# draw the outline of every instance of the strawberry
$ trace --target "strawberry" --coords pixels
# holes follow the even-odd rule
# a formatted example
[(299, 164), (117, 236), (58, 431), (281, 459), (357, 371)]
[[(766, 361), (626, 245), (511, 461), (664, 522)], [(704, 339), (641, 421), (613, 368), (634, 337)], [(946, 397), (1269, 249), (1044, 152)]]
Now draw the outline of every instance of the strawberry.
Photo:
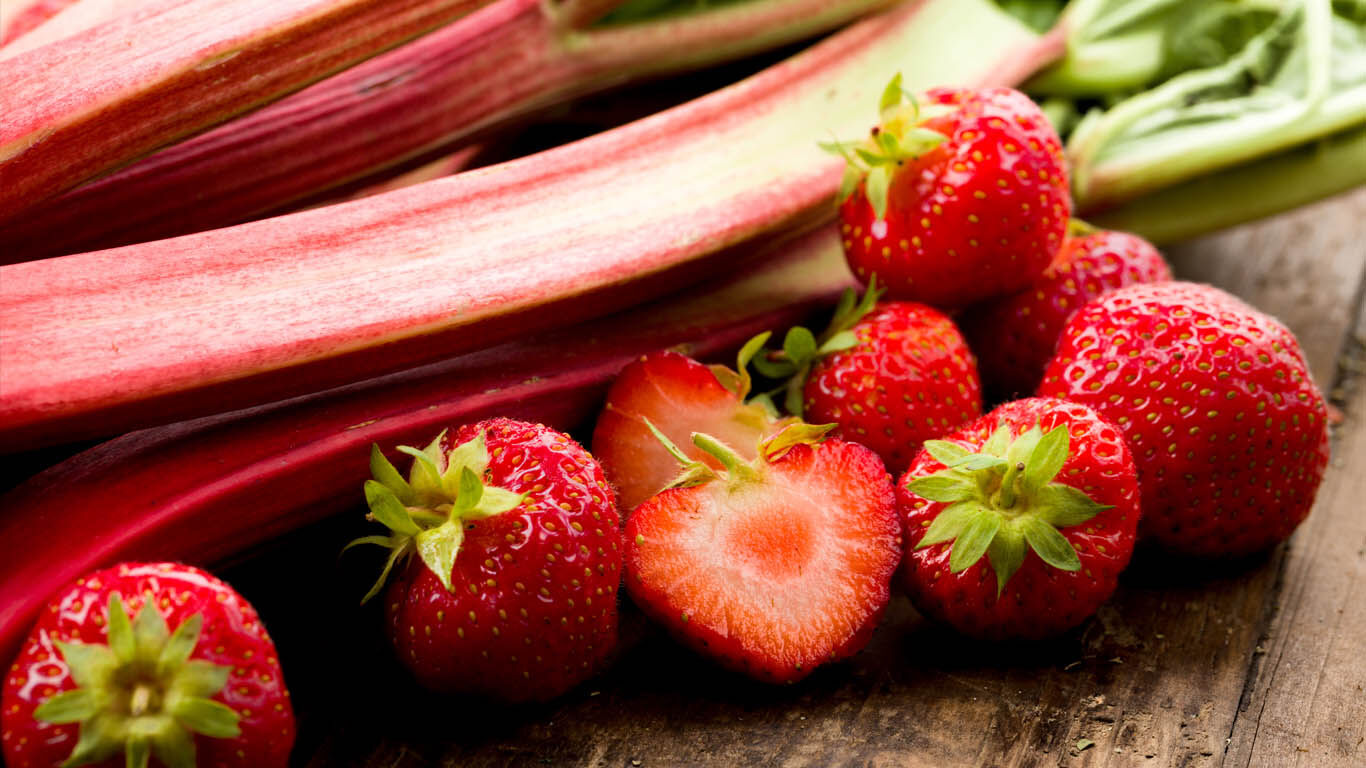
[(1275, 320), (1212, 286), (1174, 282), (1126, 286), (1087, 305), (1068, 322), (1039, 392), (1089, 404), (1123, 429), (1139, 470), (1143, 500), (1142, 534), (1174, 552), (1205, 556), (1239, 556), (1261, 551), (1288, 537), (1309, 512), (1330, 455), (1326, 406), (1293, 335)]
[(472, 693), (510, 701), (545, 700), (561, 694), (598, 671), (616, 642), (620, 552), (619, 520), (614, 495), (597, 462), (569, 437), (544, 426), (499, 418), (441, 433), (426, 449), (399, 448), (415, 458), (406, 481), (376, 447), (372, 452), (373, 479), (364, 486), (372, 517), (390, 528), (390, 536), (370, 536), (352, 543), (378, 543), (392, 550), (382, 576), (366, 599), (376, 594), (397, 560), (409, 560), (386, 594), (387, 624), (397, 655), (422, 685), (440, 691)]
[(876, 456), (863, 446), (834, 439), (812, 444), (826, 428), (794, 424), (764, 444), (757, 459), (749, 463), (716, 439), (699, 433), (691, 440), (725, 467), (718, 472), (670, 447), (680, 461), (687, 462), (689, 486), (667, 489), (638, 506), (626, 524), (626, 587), (638, 605), (685, 644), (729, 668), (769, 682), (796, 682), (821, 664), (849, 656), (865, 646), (890, 597), (890, 583), (900, 558), (900, 532), (890, 478)]
[(1038, 107), (1023, 94), (1007, 88), (930, 90), (917, 102), (904, 103), (899, 74), (885, 89), (880, 106), (881, 120), (866, 141), (822, 145), (845, 156), (848, 161), (839, 210), (845, 255), (853, 272), (865, 281), (878, 274), (893, 298), (924, 302), (946, 309), (1021, 290), (1045, 270), (1060, 247), (1071, 208), (1067, 176), (1060, 139)]
[(723, 366), (707, 366), (677, 352), (663, 351), (647, 355), (625, 367), (614, 381), (592, 436), (592, 450), (617, 492), (620, 508), (624, 514), (668, 485), (679, 473), (678, 464), (649, 430), (647, 421), (676, 443), (684, 444), (690, 459), (715, 462), (713, 458), (688, 442), (692, 432), (699, 431), (714, 435), (747, 459), (755, 458), (759, 441), (777, 432), (785, 424), (765, 404), (744, 402), (751, 383), (745, 368), (748, 360), (768, 337), (764, 333), (758, 342), (753, 341), (740, 351), (738, 373)]
[(1139, 497), (1135, 466), (1119, 429), (1085, 405), (1035, 398), (1007, 403), (942, 440), (929, 441), (898, 485), (898, 501), (906, 531), (905, 580), (911, 599), (921, 612), (971, 636), (992, 639), (1050, 637), (1082, 623), (1112, 594), (1133, 550), (1139, 514)]
[(1171, 280), (1171, 272), (1159, 251), (1143, 238), (1129, 233), (1089, 229), (1074, 220), (1070, 228), (1077, 233), (1066, 238), (1055, 260), (1031, 286), (1015, 294), (980, 304), (964, 313), (964, 331), (978, 357), (980, 372), (989, 389), (1004, 396), (1031, 394), (1036, 389), (1068, 318), (1078, 309), (1107, 292), (1130, 284)]
[(124, 563), (82, 577), (53, 597), (5, 677), (0, 722), (5, 763), (12, 768), (49, 768), (60, 765), (193, 767), (198, 766), (285, 767), (296, 732), (293, 712), (274, 646), (251, 605), (229, 586), (198, 568), (171, 563)]

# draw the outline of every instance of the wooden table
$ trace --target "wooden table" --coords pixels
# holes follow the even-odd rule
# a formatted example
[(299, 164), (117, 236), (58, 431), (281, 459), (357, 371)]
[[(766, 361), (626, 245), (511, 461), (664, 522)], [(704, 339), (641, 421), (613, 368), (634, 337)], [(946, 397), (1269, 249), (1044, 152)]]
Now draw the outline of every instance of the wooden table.
[(1318, 381), (1345, 416), (1335, 431), (1333, 461), (1313, 514), (1288, 545), (1249, 561), (1206, 568), (1141, 552), (1112, 601), (1078, 631), (1045, 645), (1000, 647), (968, 643), (924, 621), (900, 594), (867, 651), (791, 687), (767, 687), (725, 673), (684, 651), (630, 613), (626, 618), (627, 650), (608, 673), (551, 705), (508, 709), (421, 693), (391, 660), (375, 609), (354, 607), (372, 571), (363, 556), (335, 559), (341, 543), (361, 530), (353, 519), (315, 526), (225, 572), (259, 607), (277, 637), (303, 724), (295, 761), (310, 766), (884, 766), (1297, 766), (1312, 768), (1366, 766), (1366, 357), (1366, 187), (1309, 208), (1169, 249), (1178, 276), (1218, 284), (1281, 318), (1300, 338)]

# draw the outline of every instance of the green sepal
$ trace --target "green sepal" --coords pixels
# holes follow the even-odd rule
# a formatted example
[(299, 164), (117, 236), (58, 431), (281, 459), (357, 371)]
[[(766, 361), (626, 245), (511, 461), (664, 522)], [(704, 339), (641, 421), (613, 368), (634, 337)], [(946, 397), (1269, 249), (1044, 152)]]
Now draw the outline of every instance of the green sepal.
[(155, 756), (167, 768), (196, 768), (196, 756), (194, 742), (189, 732), (183, 728), (162, 728), (151, 740)]
[(771, 437), (761, 442), (759, 453), (768, 460), (772, 461), (784, 455), (793, 447), (800, 444), (815, 444), (820, 442), (838, 425), (833, 423), (820, 425), (814, 425), (803, 422), (796, 422), (787, 426)]
[(952, 468), (961, 469), (967, 471), (972, 471), (991, 468), (1003, 469), (1007, 466), (1007, 462), (1003, 459), (989, 455), (975, 454), (963, 458), (952, 465)]
[(800, 325), (789, 329), (784, 339), (783, 351), (788, 360), (799, 367), (809, 363), (816, 353), (817, 345), (815, 338), (811, 331)]
[(915, 548), (920, 549), (957, 538), (966, 528), (971, 520), (982, 511), (981, 505), (974, 501), (958, 501), (949, 505), (936, 516)]
[(1006, 584), (1023, 563), (1026, 553), (1026, 544), (1020, 528), (1013, 521), (1003, 524), (988, 548), (988, 558), (997, 580), (997, 597), (1001, 595)]
[(415, 538), (416, 550), (423, 563), (429, 568), (448, 592), (453, 591), (452, 576), (455, 560), (464, 538), (464, 525), (456, 519), (431, 529), (420, 532)]
[(986, 552), (1002, 524), (1001, 516), (994, 514), (984, 514), (978, 509), (971, 517), (963, 531), (955, 539), (950, 551), (949, 568), (952, 573), (959, 573), (978, 562)]
[(1013, 441), (1006, 452), (1005, 458), (1008, 465), (1018, 467), (1023, 464), (1028, 469), (1028, 461), (1031, 457), (1043, 434), (1037, 422)]
[(976, 483), (964, 476), (949, 474), (936, 474), (913, 479), (908, 487), (910, 491), (928, 500), (947, 503), (967, 500), (979, 495), (980, 491)]
[(132, 623), (125, 610), (120, 593), (115, 592), (110, 595), (109, 599), (107, 619), (108, 623), (107, 634), (109, 648), (120, 662), (128, 663), (133, 661), (136, 655), (136, 643)]
[(716, 479), (717, 475), (705, 462), (693, 459), (685, 453), (647, 418), (643, 418), (644, 422), (655, 438), (680, 465), (680, 472), (665, 488), (689, 487)]
[(94, 716), (100, 709), (100, 701), (90, 688), (80, 687), (56, 695), (46, 700), (34, 710), (33, 714), (36, 719), (53, 724), (67, 724), (86, 720)]
[(197, 733), (214, 738), (235, 738), (241, 734), (238, 714), (229, 707), (217, 701), (201, 697), (177, 697), (167, 709), (174, 718), (186, 728)]
[(874, 211), (874, 220), (883, 220), (886, 215), (892, 170), (890, 165), (879, 163), (869, 171), (865, 179), (865, 193)]
[(183, 666), (188, 660), (199, 639), (203, 622), (203, 615), (197, 612), (185, 620), (179, 625), (162, 647), (157, 662), (157, 673), (164, 676)]
[(444, 489), (442, 481), (442, 470), (435, 459), (425, 451), (417, 449), (411, 446), (399, 446), (397, 450), (414, 458), (414, 462), (410, 471), (409, 480), (411, 486), (420, 499), (423, 496), (440, 495)]
[[(134, 656), (130, 653), (127, 659), (122, 659), (108, 646), (103, 645), (57, 641), (56, 645), (66, 664), (73, 681), (81, 688), (104, 686), (119, 664), (130, 662)], [(125, 623), (128, 618), (124, 615)]]
[(415, 536), (421, 530), (411, 517), (406, 507), (389, 487), (373, 480), (367, 480), (364, 486), (364, 490), (371, 517), (397, 534)]
[(708, 434), (694, 431), (691, 436), (694, 445), (717, 460), (726, 469), (727, 479), (732, 485), (752, 481), (758, 479), (758, 471), (728, 445), (716, 438)]
[(467, 466), (461, 466), (458, 481), (458, 492), (456, 496), (455, 509), (462, 511), (469, 510), (475, 507), (483, 497), (484, 487), (482, 480), (476, 473)]
[(130, 737), (125, 748), (125, 768), (145, 768), (149, 766), (152, 749), (150, 739), (144, 736), (139, 735)]
[(903, 97), (902, 76), (898, 71), (889, 81), (886, 85), (879, 101), (879, 113), (884, 115), (884, 120), (887, 113), (900, 105)]
[(817, 357), (821, 357), (855, 347), (859, 344), (859, 337), (852, 331), (846, 330), (838, 333), (831, 337), (822, 344), (816, 352)]
[(1055, 478), (1070, 454), (1070, 439), (1066, 426), (1057, 426), (1041, 436), (1025, 462), (1025, 468), (1020, 481), (1025, 493), (1031, 494), (1035, 493)]
[(107, 761), (125, 749), (116, 717), (110, 713), (99, 713), (89, 720), (82, 722), (78, 734), (77, 742), (67, 760), (62, 763), (62, 768), (71, 768)]
[(215, 695), (225, 687), (231, 672), (231, 668), (200, 659), (187, 661), (180, 670), (167, 692), (180, 696), (191, 697), (209, 697)]
[(391, 490), (403, 505), (416, 503), (416, 495), (408, 482), (398, 471), (379, 448), (378, 444), (372, 443), (370, 459), (370, 470), (374, 479)]
[(992, 433), (983, 447), (981, 453), (997, 457), (1004, 458), (1009, 447), (1011, 438), (1011, 433), (1008, 427), (1003, 424), (997, 427)]
[(1097, 503), (1079, 489), (1064, 484), (1054, 483), (1040, 489), (1042, 516), (1045, 521), (1059, 528), (1075, 526), (1087, 522), (1101, 512), (1112, 509), (1114, 505), (1106, 505)]
[(1074, 548), (1054, 526), (1037, 517), (1020, 517), (1017, 521), (1030, 548), (1045, 562), (1051, 566), (1066, 571), (1078, 571), (1081, 566), (1079, 558)]
[(864, 173), (860, 167), (849, 163), (845, 167), (839, 188), (838, 187), (836, 202), (841, 205), (849, 199), (857, 189), (859, 184), (863, 179)]
[(957, 444), (942, 440), (928, 440), (923, 443), (923, 448), (934, 459), (947, 467), (971, 455), (969, 451)]
[(481, 430), (471, 439), (453, 447), (445, 459), (447, 465), (443, 471), (443, 489), (448, 493), (454, 488), (459, 488), (458, 483), (464, 470), (468, 469), (481, 480), (490, 462), (485, 431)]
[(170, 633), (164, 617), (155, 605), (150, 593), (133, 620), (133, 629), (137, 651), (135, 656), (144, 664), (156, 664), (161, 650), (167, 644)]
[(399, 561), (412, 553), (414, 537), (395, 537), (391, 546), (391, 552), (384, 565), (378, 578), (369, 591), (364, 595), (360, 601), (362, 605), (375, 597), (386, 582), (395, 564)]

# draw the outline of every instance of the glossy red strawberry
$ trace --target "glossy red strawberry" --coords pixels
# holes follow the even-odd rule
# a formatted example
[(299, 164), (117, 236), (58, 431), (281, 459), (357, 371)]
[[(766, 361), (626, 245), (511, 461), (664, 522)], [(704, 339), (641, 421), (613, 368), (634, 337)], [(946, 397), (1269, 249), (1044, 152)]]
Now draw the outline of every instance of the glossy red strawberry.
[(839, 208), (845, 254), (854, 273), (866, 282), (876, 273), (893, 298), (920, 301), (944, 308), (954, 308), (1023, 289), (1049, 266), (1061, 244), (1070, 212), (1068, 180), (1060, 140), (1040, 109), (1024, 94), (1007, 88), (930, 90), (917, 102), (903, 103), (899, 76), (888, 86), (881, 103), (881, 121), (867, 141), (851, 145), (832, 145), (850, 160)]
[(939, 436), (982, 414), (982, 393), (975, 359), (959, 330), (947, 316), (929, 306), (911, 302), (882, 302), (851, 328), (858, 343), (823, 357), (813, 365), (804, 385), (804, 419), (816, 423), (836, 423), (838, 436), (861, 443), (877, 452), (891, 472), (898, 473), (906, 468), (925, 440)]
[(1143, 238), (1125, 232), (1085, 230), (1066, 238), (1055, 260), (1031, 286), (1017, 293), (978, 305), (963, 314), (963, 328), (977, 356), (982, 377), (988, 389), (1003, 396), (1032, 394), (1042, 379), (1043, 369), (1052, 356), (1062, 330), (1071, 315), (1093, 299), (1124, 285), (1171, 280), (1171, 271), (1159, 251)]
[(61, 765), (208, 767), (272, 768), (286, 766), (295, 735), (294, 717), (275, 649), (254, 609), (230, 586), (197, 568), (171, 563), (125, 563), (85, 576), (54, 596), (5, 676), (0, 720), (5, 764), (12, 768), (50, 768)]
[(1088, 305), (1068, 322), (1039, 392), (1090, 404), (1124, 430), (1140, 474), (1143, 497), (1143, 535), (1176, 552), (1208, 556), (1236, 556), (1263, 550), (1288, 537), (1309, 512), (1330, 455), (1326, 408), (1294, 336), (1276, 320), (1211, 286), (1177, 282), (1127, 286)]
[(680, 472), (678, 463), (655, 437), (646, 422), (657, 428), (695, 460), (716, 461), (689, 442), (692, 432), (699, 431), (715, 436), (747, 459), (755, 458), (759, 441), (777, 432), (785, 422), (761, 404), (745, 402), (750, 382), (745, 370), (748, 359), (763, 341), (742, 350), (738, 373), (722, 366), (708, 366), (676, 352), (663, 351), (647, 355), (625, 367), (614, 381), (596, 425), (592, 440), (592, 453), (601, 463), (607, 478), (617, 490), (620, 509), (625, 513), (667, 486)]
[(390, 564), (414, 553), (386, 593), (387, 624), (397, 655), (422, 685), (437, 690), (478, 694), (511, 701), (544, 700), (559, 695), (598, 671), (617, 641), (617, 593), (621, 558), (619, 520), (613, 492), (596, 461), (572, 439), (545, 426), (497, 418), (444, 433), (423, 451), (401, 447), (416, 459), (406, 481), (376, 449), (371, 460), (376, 479), (365, 484), (372, 517), (389, 526), (392, 534), (360, 540), (392, 548)]
[(1051, 637), (1078, 625), (1110, 597), (1132, 554), (1139, 514), (1139, 497), (1135, 468), (1119, 429), (1085, 405), (1039, 398), (1009, 402), (941, 441), (930, 441), (898, 484), (898, 500), (905, 527), (905, 583), (918, 610), (971, 636), (991, 639)]
[(812, 445), (800, 441), (819, 433), (804, 424), (786, 429), (765, 446), (762, 457), (748, 463), (711, 438), (700, 434), (693, 440), (726, 466), (719, 474), (693, 463), (700, 484), (666, 490), (639, 506), (627, 522), (626, 587), (639, 606), (684, 643), (725, 666), (767, 682), (794, 682), (822, 664), (849, 656), (865, 645), (889, 599), (890, 582), (900, 557), (900, 534), (891, 482), (877, 456), (862, 446), (833, 439)]

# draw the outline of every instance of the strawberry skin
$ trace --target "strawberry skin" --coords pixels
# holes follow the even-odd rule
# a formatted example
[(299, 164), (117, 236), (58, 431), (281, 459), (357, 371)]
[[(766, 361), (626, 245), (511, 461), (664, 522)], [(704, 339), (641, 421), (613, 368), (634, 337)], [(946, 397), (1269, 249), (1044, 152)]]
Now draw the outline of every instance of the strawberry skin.
[[(295, 720), (275, 649), (254, 608), (229, 586), (198, 568), (171, 563), (123, 563), (76, 580), (52, 599), (7, 672), (3, 689), (3, 714), (0, 718), (5, 764), (13, 768), (53, 768), (71, 757), (86, 723), (43, 721), (44, 703), (77, 690), (101, 691), (108, 705), (102, 710), (137, 720), (128, 713), (140, 710), (150, 719), (170, 710), (170, 698), (162, 695), (171, 680), (187, 681), (176, 675), (175, 667), (195, 673), (216, 666), (219, 677), (197, 693), (235, 712), (237, 736), (211, 736), (176, 726), (162, 732), (190, 745), (190, 758), (202, 766), (285, 767), (295, 736)], [(116, 610), (124, 611), (124, 620), (144, 629), (135, 633), (137, 652), (155, 659), (167, 636), (145, 631), (160, 622), (162, 631), (184, 632), (192, 627), (191, 616), (202, 621), (186, 663), (152, 671), (135, 661), (119, 662), (118, 671), (104, 682), (87, 678), (78, 685), (82, 665), (73, 660), (72, 644), (110, 653), (111, 596)], [(123, 768), (127, 763), (123, 740), (117, 738), (87, 764)], [(165, 754), (153, 748), (152, 755), (164, 766)]]
[[(900, 158), (889, 180), (885, 218), (880, 220), (864, 183), (839, 206), (845, 255), (853, 272), (866, 283), (876, 273), (892, 298), (918, 301), (949, 309), (1021, 290), (1046, 269), (1060, 247), (1070, 213), (1068, 179), (1059, 138), (1039, 108), (1026, 95), (1006, 87), (975, 90), (935, 89), (925, 93), (918, 107), (930, 116), (918, 125), (948, 137), (935, 147), (915, 156)], [(892, 132), (907, 143), (901, 127), (907, 120), (885, 116), (879, 130)]]
[(852, 655), (866, 644), (890, 597), (890, 584), (900, 557), (900, 536), (891, 481), (877, 456), (860, 445), (829, 439), (816, 445), (798, 444), (774, 461), (756, 461), (757, 477), (737, 480), (735, 474), (691, 487), (667, 489), (638, 507), (626, 522), (626, 588), (645, 613), (669, 629), (680, 641), (728, 668), (767, 682), (794, 682), (807, 676), (816, 666)]
[(1032, 394), (1041, 382), (1044, 368), (1053, 354), (1063, 328), (1072, 314), (1097, 297), (1126, 285), (1171, 280), (1171, 272), (1160, 252), (1143, 238), (1128, 233), (1113, 231), (1094, 231), (1066, 238), (1055, 260), (1031, 286), (1015, 294), (975, 306), (964, 313), (963, 328), (978, 359), (981, 375), (988, 390), (1006, 397)]
[(1309, 512), (1330, 456), (1326, 405), (1312, 378), (1296, 339), (1281, 323), (1212, 286), (1172, 282), (1128, 286), (1105, 296), (1080, 310), (1067, 325), (1040, 388), (1040, 394), (1088, 403), (1123, 429), (1139, 469), (1143, 498), (1143, 534), (1171, 551), (1199, 556), (1239, 556), (1261, 551), (1288, 537)]
[(678, 462), (665, 450), (646, 425), (647, 420), (694, 459), (706, 461), (719, 468), (714, 459), (690, 443), (692, 432), (703, 432), (717, 437), (749, 460), (756, 456), (758, 441), (775, 433), (781, 424), (760, 406), (744, 404), (740, 395), (722, 385), (712, 368), (677, 352), (663, 351), (642, 357), (622, 370), (610, 389), (592, 438), (592, 453), (600, 461), (606, 476), (616, 489), (621, 510), (625, 513), (667, 486), (680, 473)]
[(386, 594), (387, 625), (398, 656), (422, 685), (436, 690), (472, 693), (510, 701), (545, 700), (563, 693), (598, 671), (617, 641), (617, 596), (621, 563), (619, 519), (613, 493), (597, 462), (572, 439), (546, 427), (504, 418), (464, 426), (443, 438), (440, 449), (447, 452), (484, 434), (488, 453), (485, 483), (525, 497), (514, 509), (493, 516), (464, 522), (464, 536), (449, 576), (449, 590), (422, 558), (413, 557)]
[[(968, 546), (965, 536), (926, 544), (933, 527), (954, 503), (926, 498), (914, 490), (916, 479), (943, 472), (946, 465), (926, 447), (897, 485), (898, 501), (905, 529), (904, 580), (913, 603), (924, 614), (970, 636), (996, 640), (1010, 638), (1038, 639), (1062, 633), (1086, 620), (1115, 591), (1118, 575), (1127, 565), (1133, 550), (1140, 510), (1136, 471), (1120, 430), (1085, 405), (1039, 398), (1008, 402), (943, 440), (970, 453), (981, 452), (998, 429), (1005, 430), (996, 439), (1001, 447), (1009, 440), (1022, 441), (1035, 424), (1043, 434), (1061, 427), (1067, 438), (1067, 452), (1054, 481), (1090, 498), (1091, 506), (1071, 500), (1087, 519), (1066, 508), (1046, 526), (1060, 534), (1075, 553), (1074, 570), (1066, 570), (1045, 561), (1027, 531), (1023, 557), (1010, 574), (994, 541), (956, 573), (950, 564), (955, 549)], [(1003, 506), (998, 492), (986, 494), (985, 504), (1004, 511), (1001, 536), (1049, 500), (1023, 490), (1012, 506)], [(984, 484), (990, 492), (1004, 483), (998, 475)], [(1032, 459), (1026, 454), (1008, 459), (1027, 466)]]
[(926, 439), (937, 437), (982, 414), (982, 395), (975, 359), (956, 326), (947, 316), (932, 307), (912, 302), (881, 302), (850, 329), (858, 337), (858, 344), (820, 359), (811, 370), (804, 388), (804, 418), (814, 423), (838, 423), (838, 435), (874, 449), (892, 473), (903, 472)]

